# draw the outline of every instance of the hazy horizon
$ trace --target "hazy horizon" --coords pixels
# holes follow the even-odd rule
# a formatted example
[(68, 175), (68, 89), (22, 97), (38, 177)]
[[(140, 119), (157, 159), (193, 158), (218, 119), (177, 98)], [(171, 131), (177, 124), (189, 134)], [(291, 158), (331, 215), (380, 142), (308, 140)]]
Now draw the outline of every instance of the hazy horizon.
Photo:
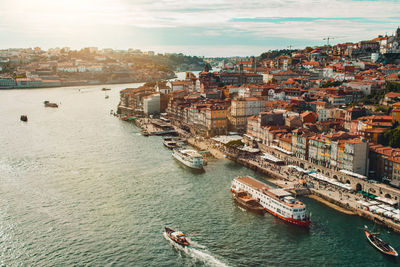
[(152, 0), (115, 0), (60, 1), (42, 0), (3, 0), (3, 7), (0, 13), (0, 27), (3, 37), (0, 42), (0, 49), (38, 46), (44, 49), (59, 47), (69, 47), (76, 49), (95, 46), (101, 48), (126, 49), (131, 48), (160, 53), (166, 52), (209, 57), (246, 56), (257, 55), (272, 49), (284, 49), (290, 46), (295, 49), (326, 44), (323, 37), (332, 36), (331, 44), (371, 39), (384, 34), (391, 35), (400, 24), (400, 1), (349, 0), (335, 0), (305, 1), (275, 0), (269, 1), (251, 0), (246, 2), (240, 1), (216, 0), (211, 3), (193, 1), (171, 0), (158, 1)]

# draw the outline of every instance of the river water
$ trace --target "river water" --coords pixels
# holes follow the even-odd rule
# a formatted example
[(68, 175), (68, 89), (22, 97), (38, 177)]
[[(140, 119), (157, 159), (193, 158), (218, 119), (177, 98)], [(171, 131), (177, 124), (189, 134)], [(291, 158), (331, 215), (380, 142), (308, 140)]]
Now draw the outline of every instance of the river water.
[[(134, 125), (110, 116), (110, 109), (115, 110), (119, 100), (119, 90), (128, 87), (135, 87), (140, 84), (126, 85), (112, 85), (108, 100), (100, 86), (72, 87), (48, 89), (16, 90), (0, 90), (0, 264), (7, 266), (105, 266), (358, 266), (391, 266), (399, 263), (375, 251), (366, 240), (361, 228), (366, 224), (373, 228), (373, 223), (359, 217), (342, 214), (310, 199), (302, 199), (312, 213), (312, 224), (309, 231), (283, 222), (269, 215), (261, 216), (247, 212), (235, 205), (229, 192), (231, 180), (238, 175), (250, 175), (263, 179), (261, 175), (227, 160), (211, 160), (203, 173), (195, 173), (176, 162), (171, 156), (171, 151), (163, 147), (161, 137), (144, 137)], [(194, 246), (186, 249), (179, 248), (167, 241), (163, 235), (163, 226), (181, 229), (187, 233)], [(400, 236), (378, 227), (382, 237), (400, 251)], [(44, 108), (43, 100), (61, 103), (58, 109)], [(27, 114), (29, 121), (25, 123), (18, 121), (21, 114)]]

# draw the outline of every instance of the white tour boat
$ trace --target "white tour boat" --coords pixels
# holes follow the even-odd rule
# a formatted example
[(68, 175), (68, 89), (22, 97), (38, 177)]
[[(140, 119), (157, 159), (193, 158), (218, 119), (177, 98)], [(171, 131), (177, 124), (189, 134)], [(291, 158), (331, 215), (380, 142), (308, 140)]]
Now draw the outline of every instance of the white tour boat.
[(182, 149), (176, 148), (178, 149), (174, 149), (172, 154), (175, 159), (176, 159), (185, 165), (191, 168), (195, 169), (202, 170), (203, 168), (204, 163), (203, 158), (197, 151), (188, 149)]
[(266, 211), (279, 218), (293, 224), (309, 228), (310, 222), (309, 218), (306, 213), (306, 206), (301, 202), (295, 200), (291, 193), (285, 190), (271, 188), (255, 179), (247, 176), (245, 177), (238, 177), (233, 180), (231, 188), (232, 193), (235, 194), (238, 192), (243, 191), (255, 199), (264, 207)]

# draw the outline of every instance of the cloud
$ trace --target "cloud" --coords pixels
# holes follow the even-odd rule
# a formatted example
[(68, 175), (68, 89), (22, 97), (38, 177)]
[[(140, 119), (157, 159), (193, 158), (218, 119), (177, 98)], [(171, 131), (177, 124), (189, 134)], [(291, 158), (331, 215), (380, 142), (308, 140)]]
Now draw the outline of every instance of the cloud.
[(94, 39), (99, 40), (98, 46), (111, 45), (113, 40), (115, 46), (131, 47), (148, 45), (155, 42), (159, 45), (169, 47), (178, 45), (196, 47), (196, 44), (212, 49), (219, 44), (237, 46), (248, 45), (280, 48), (277, 45), (308, 45), (323, 44), (323, 36), (335, 36), (334, 42), (357, 41), (363, 39), (371, 39), (379, 34), (392, 33), (398, 25), (400, 16), (400, 1), (366, 1), (326, 0), (250, 0), (246, 1), (226, 0), (203, 1), (193, 0), (34, 0), (2, 0), (2, 8), (0, 12), (0, 31), (12, 33), (8, 36), (19, 36), (12, 39), (0, 41), (0, 46), (17, 45), (23, 37), (37, 41), (46, 40), (45, 44), (58, 42), (73, 43), (73, 46), (82, 46), (87, 43), (92, 43)]

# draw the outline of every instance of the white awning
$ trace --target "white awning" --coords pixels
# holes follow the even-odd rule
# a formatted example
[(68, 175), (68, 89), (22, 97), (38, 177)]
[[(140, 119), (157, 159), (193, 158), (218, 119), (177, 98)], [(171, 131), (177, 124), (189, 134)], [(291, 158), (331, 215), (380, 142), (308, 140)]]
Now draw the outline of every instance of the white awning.
[(386, 210), (381, 208), (377, 208), (377, 210), (375, 212), (379, 214), (383, 214)]
[(377, 207), (387, 210), (390, 210), (388, 209), (389, 207), (384, 204), (382, 204)]
[(266, 153), (264, 153), (262, 157), (261, 155), (261, 158), (277, 163), (277, 162), (281, 162), (283, 161), (270, 154)]
[(347, 190), (352, 190), (351, 186), (350, 184), (346, 184), (336, 181), (338, 180), (332, 179), (323, 175), (319, 173), (312, 173), (308, 175), (310, 176), (321, 181), (323, 181), (337, 186), (343, 188)]
[(374, 198), (377, 200), (393, 206), (394, 205), (397, 203), (396, 201), (388, 199), (389, 198), (379, 197)]
[(300, 167), (293, 165), (289, 165), (286, 167), (291, 168), (293, 168), (300, 172), (308, 173), (309, 172)]
[(244, 139), (241, 136), (237, 135), (222, 135), (220, 136), (219, 136), (212, 138), (215, 141), (221, 143), (226, 144), (232, 141), (238, 141)]
[(273, 146), (269, 146), (271, 147), (286, 154), (290, 155), (294, 154), (291, 152), (276, 146), (272, 145)]
[(377, 210), (379, 208), (376, 206), (370, 206), (369, 209), (372, 213), (373, 212)]
[(249, 138), (250, 140), (254, 140), (256, 138), (252, 136), (247, 134), (245, 134), (242, 136)]
[(260, 149), (256, 148), (254, 148), (247, 146), (243, 146), (245, 147), (239, 148), (239, 149), (246, 152), (252, 153), (256, 153), (260, 152)]
[(347, 170), (341, 170), (339, 171), (347, 175), (348, 175), (361, 179), (365, 180), (366, 178), (367, 180), (367, 177), (359, 174), (357, 173), (352, 172)]
[(372, 204), (362, 200), (360, 200), (356, 202), (358, 203), (364, 207), (368, 207), (372, 206)]
[(382, 214), (387, 217), (392, 217), (392, 212), (388, 211), (386, 211)]
[(396, 214), (392, 217), (395, 219), (400, 220), (400, 215), (398, 214)]

